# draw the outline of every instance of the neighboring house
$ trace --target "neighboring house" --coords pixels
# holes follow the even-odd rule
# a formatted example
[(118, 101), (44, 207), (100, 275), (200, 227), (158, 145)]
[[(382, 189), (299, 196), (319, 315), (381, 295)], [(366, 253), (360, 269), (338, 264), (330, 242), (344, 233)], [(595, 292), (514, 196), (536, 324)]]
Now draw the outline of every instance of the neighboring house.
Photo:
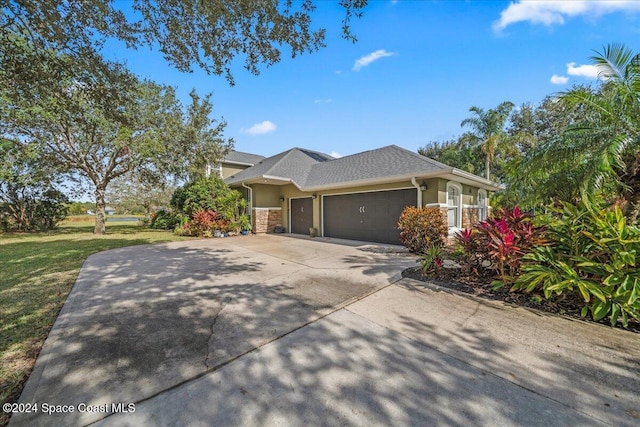
[(221, 178), (226, 178), (252, 166), (266, 158), (263, 156), (231, 150), (219, 164), (215, 168), (213, 172), (218, 174)]
[(225, 183), (241, 191), (250, 203), (254, 233), (272, 232), (277, 225), (283, 225), (289, 233), (309, 234), (309, 229), (314, 227), (319, 236), (399, 244), (399, 232), (396, 227), (400, 213), (406, 206), (439, 207), (446, 217), (452, 230), (473, 224), (488, 214), (488, 193), (501, 189), (498, 185), (481, 177), (443, 164), (397, 146), (393, 145), (340, 158), (334, 158), (326, 154), (300, 148), (295, 148), (259, 161), (251, 166), (225, 178)]
[(108, 215), (112, 215), (116, 213), (116, 209), (115, 209), (111, 207), (105, 207), (105, 214)]

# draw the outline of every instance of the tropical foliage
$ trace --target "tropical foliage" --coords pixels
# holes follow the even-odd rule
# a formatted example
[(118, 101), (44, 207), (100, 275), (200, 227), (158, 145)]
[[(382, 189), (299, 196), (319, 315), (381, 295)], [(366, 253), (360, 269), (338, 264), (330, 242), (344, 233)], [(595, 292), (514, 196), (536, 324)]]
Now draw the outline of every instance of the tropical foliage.
[(174, 225), (179, 225), (183, 234), (192, 234), (208, 238), (216, 229), (222, 232), (234, 231), (235, 232), (252, 230), (249, 218), (246, 214), (247, 202), (237, 190), (230, 189), (219, 176), (211, 176), (209, 177), (201, 177), (178, 188), (174, 193), (171, 200), (171, 205), (179, 217), (181, 215), (188, 220)]
[(584, 300), (583, 316), (590, 312), (595, 321), (609, 316), (611, 325), (621, 322), (626, 327), (630, 316), (640, 321), (640, 228), (629, 226), (620, 208), (615, 206), (612, 210), (595, 209), (584, 204), (576, 205), (565, 203), (561, 209), (554, 209), (553, 214), (546, 219), (548, 245), (538, 246), (525, 256), (521, 274), (512, 289), (530, 292), (540, 289), (547, 299), (567, 294), (579, 296)]
[(461, 126), (467, 126), (472, 130), (463, 135), (463, 139), (469, 140), (472, 146), (480, 146), (485, 159), (484, 172), (484, 177), (491, 180), (491, 175), (490, 171), (491, 165), (500, 147), (505, 144), (507, 135), (504, 129), (507, 120), (514, 106), (512, 102), (507, 101), (500, 104), (495, 108), (486, 110), (472, 105), (469, 111), (474, 115), (463, 120)]
[(561, 132), (541, 141), (513, 168), (509, 187), (520, 187), (539, 197), (541, 202), (574, 202), (590, 197), (601, 197), (621, 207), (623, 213), (632, 223), (637, 222), (640, 214), (640, 56), (622, 45), (610, 45), (591, 58), (598, 70), (602, 84), (596, 89), (578, 87), (560, 95), (557, 101), (573, 117)]
[(518, 276), (522, 263), (522, 258), (535, 246), (544, 244), (543, 233), (544, 227), (534, 225), (530, 214), (522, 211), (516, 206), (513, 210), (501, 209), (495, 212), (493, 216), (479, 223), (472, 229), (466, 229), (455, 234), (455, 239), (461, 246), (464, 252), (462, 259), (467, 272), (478, 272), (481, 267), (494, 271), (499, 281), (495, 282), (496, 287), (513, 284)]

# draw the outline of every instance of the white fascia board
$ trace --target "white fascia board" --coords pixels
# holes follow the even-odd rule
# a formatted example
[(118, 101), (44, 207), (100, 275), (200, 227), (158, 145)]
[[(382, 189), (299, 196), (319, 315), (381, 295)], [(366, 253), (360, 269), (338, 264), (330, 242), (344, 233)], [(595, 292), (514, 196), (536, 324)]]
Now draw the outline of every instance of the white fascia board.
[(474, 185), (480, 188), (492, 191), (498, 191), (506, 188), (502, 185), (498, 184), (486, 179), (465, 171), (453, 168), (451, 172), (452, 175), (472, 181)]
[(222, 165), (235, 165), (244, 166), (248, 166), (250, 167), (255, 165), (251, 163), (249, 163), (236, 161), (232, 161), (224, 160), (219, 163)]
[(262, 179), (271, 180), (281, 181), (285, 183), (290, 183), (292, 184), (297, 188), (302, 191), (302, 189), (295, 181), (290, 178), (286, 178), (282, 177), (268, 175), (264, 175), (263, 174)]

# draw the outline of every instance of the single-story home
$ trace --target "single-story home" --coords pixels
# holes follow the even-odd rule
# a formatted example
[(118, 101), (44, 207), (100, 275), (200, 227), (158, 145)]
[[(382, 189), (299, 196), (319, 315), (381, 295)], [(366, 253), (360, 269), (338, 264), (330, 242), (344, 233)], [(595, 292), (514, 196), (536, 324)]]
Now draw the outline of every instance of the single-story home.
[(484, 178), (449, 166), (394, 145), (339, 158), (303, 148), (294, 148), (268, 158), (251, 157), (248, 153), (231, 152), (221, 164), (221, 173), (228, 185), (241, 191), (248, 200), (252, 219), (253, 231), (257, 233), (273, 232), (276, 226), (284, 227), (288, 233), (309, 234), (311, 228), (319, 236), (397, 244), (399, 240), (399, 232), (396, 227), (400, 213), (407, 206), (438, 207), (446, 217), (451, 230), (471, 225), (487, 217), (489, 192), (500, 190), (500, 186)]

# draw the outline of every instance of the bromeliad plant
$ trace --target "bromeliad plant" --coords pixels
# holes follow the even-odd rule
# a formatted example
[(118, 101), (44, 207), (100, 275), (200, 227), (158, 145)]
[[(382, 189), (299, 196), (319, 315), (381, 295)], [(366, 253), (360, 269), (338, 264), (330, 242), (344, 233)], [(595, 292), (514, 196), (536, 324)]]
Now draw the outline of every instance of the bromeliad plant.
[(418, 261), (420, 263), (422, 271), (425, 274), (432, 273), (439, 274), (444, 265), (442, 254), (442, 246), (433, 245), (425, 249), (423, 253), (420, 257)]
[(585, 316), (590, 312), (593, 320), (600, 320), (609, 316), (611, 325), (615, 326), (619, 321), (626, 327), (630, 317), (640, 320), (640, 229), (629, 225), (620, 209), (616, 207), (612, 210), (603, 210), (582, 205), (563, 204), (563, 209), (554, 209), (555, 217), (548, 220), (547, 233), (550, 245), (537, 247), (525, 257), (521, 275), (511, 289), (531, 292), (540, 288), (547, 299), (564, 294), (578, 293), (585, 303), (581, 314)]

